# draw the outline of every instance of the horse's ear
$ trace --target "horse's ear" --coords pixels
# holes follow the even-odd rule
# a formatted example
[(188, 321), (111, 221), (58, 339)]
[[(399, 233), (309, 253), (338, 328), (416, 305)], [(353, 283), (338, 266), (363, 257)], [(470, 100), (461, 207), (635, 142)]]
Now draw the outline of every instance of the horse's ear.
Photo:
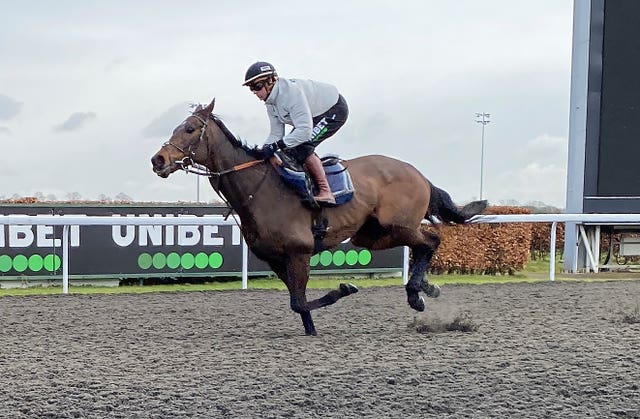
[(204, 113), (207, 115), (211, 114), (213, 111), (213, 110), (215, 103), (215, 97), (214, 97), (209, 105), (204, 109)]

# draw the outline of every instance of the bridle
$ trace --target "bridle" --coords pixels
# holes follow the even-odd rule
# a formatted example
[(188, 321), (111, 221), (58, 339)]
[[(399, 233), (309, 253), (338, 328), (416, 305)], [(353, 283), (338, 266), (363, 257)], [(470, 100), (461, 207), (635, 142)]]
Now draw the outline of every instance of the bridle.
[(196, 114), (191, 114), (202, 123), (200, 136), (197, 142), (191, 143), (186, 150), (179, 146), (173, 143), (169, 140), (164, 143), (161, 148), (172, 146), (185, 156), (180, 160), (175, 162), (179, 170), (182, 170), (186, 172), (204, 176), (212, 176), (213, 174), (206, 166), (196, 163), (193, 159), (195, 156), (195, 150), (191, 150), (195, 145), (205, 141), (205, 143), (207, 148), (207, 155), (209, 155), (209, 148), (208, 141), (205, 140), (205, 133), (207, 126), (207, 121)]
[(248, 168), (264, 162), (266, 160), (255, 160), (236, 165), (228, 169), (217, 172), (212, 171), (204, 165), (197, 163), (192, 159), (195, 157), (195, 150), (191, 150), (195, 145), (204, 141), (207, 149), (206, 151), (207, 156), (210, 154), (209, 145), (205, 138), (205, 133), (208, 123), (208, 121), (193, 113), (192, 116), (199, 120), (202, 124), (201, 129), (200, 136), (197, 142), (191, 143), (186, 150), (170, 141), (166, 141), (161, 148), (172, 146), (182, 153), (185, 156), (180, 160), (175, 162), (179, 170), (182, 170), (188, 173), (192, 173), (197, 175), (209, 177), (219, 177), (223, 175)]
[[(210, 178), (214, 178), (216, 181), (210, 181), (213, 188), (218, 195), (225, 203), (230, 210), (225, 217), (225, 221), (230, 216), (233, 209), (227, 200), (220, 192), (219, 185), (221, 176), (255, 166), (269, 160), (265, 159), (254, 160), (236, 165), (228, 169), (222, 170), (218, 172), (214, 172), (207, 167), (194, 161), (195, 151), (191, 149), (201, 142), (205, 141), (207, 157), (210, 155), (209, 143), (206, 139), (205, 134), (208, 123), (208, 118), (204, 119), (192, 112), (192, 115), (202, 123), (200, 135), (198, 141), (190, 144), (186, 150), (168, 140), (160, 148), (171, 146), (181, 152), (184, 156), (181, 160), (175, 162), (179, 170)], [(261, 179), (257, 184), (253, 193), (248, 195), (248, 202), (252, 201), (257, 191), (262, 185), (266, 179), (267, 169)], [(236, 221), (241, 231), (243, 227)], [(247, 205), (248, 203), (242, 204)]]

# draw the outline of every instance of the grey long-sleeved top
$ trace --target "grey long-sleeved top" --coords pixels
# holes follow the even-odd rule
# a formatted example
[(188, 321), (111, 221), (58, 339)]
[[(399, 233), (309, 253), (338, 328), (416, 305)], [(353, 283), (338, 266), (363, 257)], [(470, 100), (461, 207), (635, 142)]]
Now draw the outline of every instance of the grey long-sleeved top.
[[(271, 131), (264, 144), (275, 142), (282, 139), (287, 147), (294, 147), (307, 141), (311, 138), (313, 125), (312, 121), (313, 117), (320, 115), (337, 103), (339, 95), (337, 88), (330, 84), (309, 80), (279, 78), (276, 82), (273, 89), (265, 101), (267, 112), (270, 121)], [(285, 124), (292, 125), (294, 129), (289, 134), (285, 135)]]

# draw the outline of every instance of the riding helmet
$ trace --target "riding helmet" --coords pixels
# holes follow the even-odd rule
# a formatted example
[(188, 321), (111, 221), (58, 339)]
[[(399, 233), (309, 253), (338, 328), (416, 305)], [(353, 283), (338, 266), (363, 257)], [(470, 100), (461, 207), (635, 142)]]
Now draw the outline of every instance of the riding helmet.
[(246, 72), (245, 76), (245, 80), (243, 86), (249, 85), (249, 84), (258, 79), (268, 76), (278, 76), (275, 69), (269, 62), (258, 61), (250, 66)]

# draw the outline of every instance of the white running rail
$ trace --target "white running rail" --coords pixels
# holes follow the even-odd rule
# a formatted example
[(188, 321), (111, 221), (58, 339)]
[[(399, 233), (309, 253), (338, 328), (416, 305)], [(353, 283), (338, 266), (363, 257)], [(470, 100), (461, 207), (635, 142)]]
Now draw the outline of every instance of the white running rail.
[[(239, 223), (234, 219), (226, 219), (220, 215), (204, 216), (158, 217), (85, 216), (71, 215), (0, 215), (0, 225), (34, 225), (63, 226), (62, 248), (63, 252), (62, 260), (63, 290), (64, 295), (68, 293), (69, 281), (68, 275), (69, 267), (69, 226), (107, 225), (111, 226), (126, 225), (235, 225)], [(556, 250), (555, 246), (556, 228), (558, 222), (568, 222), (577, 223), (579, 227), (579, 233), (585, 246), (590, 265), (594, 272), (598, 271), (599, 251), (599, 227), (603, 225), (640, 225), (640, 214), (512, 214), (508, 215), (479, 215), (472, 218), (470, 223), (530, 223), (537, 222), (552, 223), (550, 235), (550, 264), (549, 273), (550, 281), (555, 281), (555, 258)], [(248, 255), (248, 247), (242, 238), (242, 257), (243, 262), (242, 283), (243, 289), (247, 289), (248, 273), (247, 265)], [(409, 259), (409, 251), (405, 247), (403, 265), (403, 283), (407, 283), (408, 279)], [(585, 225), (597, 226), (595, 237), (588, 238), (584, 228)]]

